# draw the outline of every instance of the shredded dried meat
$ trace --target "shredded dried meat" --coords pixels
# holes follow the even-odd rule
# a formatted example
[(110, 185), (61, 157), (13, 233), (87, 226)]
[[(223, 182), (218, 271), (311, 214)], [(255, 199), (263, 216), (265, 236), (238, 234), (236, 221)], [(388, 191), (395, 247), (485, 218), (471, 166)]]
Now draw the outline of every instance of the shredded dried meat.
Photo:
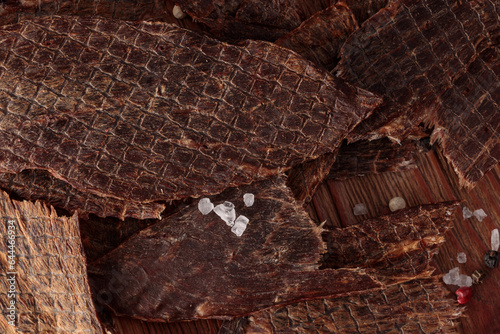
[(95, 18), (65, 17), (47, 17), (4, 27), (0, 31), (0, 109), (3, 113), (0, 123), (0, 171), (8, 173), (17, 173), (25, 169), (44, 169), (83, 193), (127, 202), (134, 217), (149, 218), (147, 214), (136, 215), (144, 205), (157, 206), (156, 201), (184, 198), (218, 193), (228, 187), (250, 183), (284, 171), (292, 166), (335, 150), (348, 132), (381, 102), (375, 95), (346, 84), (285, 49), (266, 42), (247, 41), (237, 47), (167, 24), (157, 23), (137, 23)]

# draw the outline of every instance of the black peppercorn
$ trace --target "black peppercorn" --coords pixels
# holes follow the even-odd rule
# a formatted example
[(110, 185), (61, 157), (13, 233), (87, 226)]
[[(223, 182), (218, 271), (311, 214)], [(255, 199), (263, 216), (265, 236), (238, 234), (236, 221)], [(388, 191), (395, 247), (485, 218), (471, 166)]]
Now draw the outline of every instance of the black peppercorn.
[(499, 255), (498, 251), (491, 250), (487, 252), (484, 257), (484, 261), (487, 267), (492, 268), (496, 268), (498, 265), (498, 259)]

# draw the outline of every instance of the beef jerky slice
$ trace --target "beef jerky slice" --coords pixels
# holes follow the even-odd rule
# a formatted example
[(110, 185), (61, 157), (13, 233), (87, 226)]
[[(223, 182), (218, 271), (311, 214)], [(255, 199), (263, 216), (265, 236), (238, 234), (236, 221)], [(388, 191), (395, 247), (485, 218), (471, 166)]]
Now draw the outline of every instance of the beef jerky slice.
[[(317, 300), (293, 304), (281, 309), (269, 309), (258, 312), (249, 317), (248, 323), (242, 322), (239, 329), (241, 333), (253, 334), (268, 333), (287, 333), (350, 334), (373, 333), (421, 333), (426, 334), (449, 333), (456, 333), (457, 319), (463, 311), (459, 308), (454, 299), (448, 296), (449, 292), (444, 287), (437, 276), (425, 279), (413, 280), (396, 285), (391, 285), (386, 289), (355, 296), (333, 299)], [(222, 331), (218, 334), (230, 334)]]
[(146, 205), (134, 204), (131, 208), (128, 201), (109, 197), (105, 198), (96, 195), (83, 192), (76, 189), (66, 182), (56, 178), (46, 170), (25, 170), (17, 174), (5, 173), (0, 173), (0, 188), (4, 189), (14, 196), (30, 200), (40, 200), (55, 207), (63, 209), (71, 213), (78, 211), (80, 218), (87, 218), (89, 213), (95, 213), (103, 217), (113, 216), (122, 219), (128, 216), (136, 217), (142, 219), (151, 214), (151, 212), (159, 213), (165, 210), (165, 205), (156, 203), (144, 204)]
[[(8, 173), (17, 173), (25, 169), (43, 169), (82, 192), (129, 202), (129, 212), (141, 211), (137, 207), (161, 200), (167, 200), (218, 193), (228, 187), (252, 182), (286, 170), (291, 166), (335, 150), (347, 133), (380, 102), (374, 95), (345, 84), (287, 50), (266, 42), (247, 41), (240, 47), (229, 45), (168, 24), (156, 23), (132, 23), (103, 19), (88, 19), (76, 17), (48, 17), (4, 27), (0, 32), (0, 134), (0, 171)], [(152, 208), (141, 217), (158, 217), (159, 212)]]
[(356, 20), (347, 6), (343, 4), (337, 4), (326, 9), (314, 15), (288, 34), (276, 41), (277, 44), (295, 51), (307, 59), (330, 70), (338, 63), (338, 55), (341, 47), (349, 35), (359, 27)]
[(359, 224), (341, 229), (335, 229), (327, 233), (326, 237), (328, 250), (322, 261), (324, 267), (331, 268), (354, 268), (358, 267), (378, 269), (376, 273), (387, 278), (382, 281), (389, 283), (403, 279), (415, 278), (426, 274), (429, 268), (430, 261), (439, 246), (444, 240), (444, 234), (450, 228), (452, 223), (450, 219), (452, 212), (457, 206), (457, 202), (444, 202), (437, 204), (428, 204), (399, 211), (378, 218), (366, 220)]
[(369, 141), (360, 141), (349, 144), (344, 143), (338, 152), (337, 157), (327, 177), (330, 179), (344, 179), (355, 176), (377, 173), (392, 172), (402, 171), (416, 167), (415, 158), (415, 154), (419, 152), (424, 152), (429, 150), (428, 138), (417, 140), (407, 139), (399, 143), (394, 142), (386, 138)]
[[(237, 216), (242, 215), (250, 220), (241, 238), (232, 233), (231, 228), (213, 212), (203, 216), (197, 207), (197, 203), (142, 231), (96, 262), (89, 268), (91, 285), (97, 299), (112, 308), (115, 313), (144, 319), (173, 321), (206, 318), (228, 318), (246, 315), (266, 307), (328, 296), (348, 295), (382, 287), (373, 277), (372, 273), (363, 269), (318, 270), (320, 255), (326, 249), (321, 237), (322, 229), (314, 224), (303, 209), (295, 203), (290, 191), (281, 177), (275, 177), (251, 185), (228, 189), (210, 200), (216, 205), (228, 200), (235, 204)], [(254, 193), (255, 203), (250, 207), (244, 207), (242, 197), (246, 193)]]
[(338, 1), (336, 0), (332, 0), (332, 3), (347, 5), (351, 10), (359, 25), (363, 23), (369, 18), (375, 14), (381, 9), (385, 7), (389, 1), (387, 0), (362, 0), (364, 1), (356, 0), (342, 0)]
[(192, 30), (201, 30), (201, 25), (190, 20), (177, 20), (172, 14), (173, 3), (169, 1), (141, 0), (54, 0), (29, 1), (6, 0), (0, 6), (0, 25), (11, 24), (39, 16), (56, 15), (71, 15), (91, 17), (99, 16), (109, 18), (132, 21), (145, 21), (166, 22), (175, 23), (185, 28), (189, 28)]
[[(6, 193), (0, 191), (0, 234), (2, 241), (0, 245), (0, 281), (0, 303), (2, 307), (0, 319), (0, 333), (51, 333), (55, 332), (66, 333), (101, 333), (102, 329), (96, 316), (87, 281), (86, 263), (80, 238), (77, 214), (71, 217), (58, 217), (54, 209), (37, 202), (20, 202), (10, 199)], [(8, 324), (10, 312), (7, 308), (15, 301), (15, 327)], [(11, 299), (12, 290), (17, 295)]]
[(328, 1), (324, 0), (301, 1), (297, 0), (271, 0), (267, 1), (251, 0), (222, 0), (218, 1), (208, 0), (177, 0), (178, 5), (194, 19), (206, 24), (211, 30), (211, 32), (220, 38), (235, 40), (254, 39), (273, 41), (283, 36), (300, 25), (305, 20), (317, 12), (325, 9), (328, 5)]
[(499, 17), (494, 5), (487, 1), (457, 1), (429, 0), (425, 1), (395, 1), (372, 17), (346, 41), (341, 52), (341, 60), (337, 68), (338, 75), (354, 84), (385, 96), (387, 102), (375, 111), (372, 117), (358, 127), (351, 139), (370, 138), (385, 136), (402, 139), (422, 121), (433, 127), (432, 140), (440, 140), (445, 155), (453, 165), (464, 185), (472, 185), (500, 159), (500, 144), (497, 130), (500, 120), (498, 104), (500, 99), (499, 52), (495, 44), (499, 29)]

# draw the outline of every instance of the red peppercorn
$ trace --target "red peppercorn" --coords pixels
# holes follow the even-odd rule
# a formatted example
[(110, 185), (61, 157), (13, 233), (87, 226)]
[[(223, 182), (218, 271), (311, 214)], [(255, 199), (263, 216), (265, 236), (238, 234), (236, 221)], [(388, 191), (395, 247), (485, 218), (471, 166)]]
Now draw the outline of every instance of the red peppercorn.
[(462, 287), (456, 290), (457, 300), (459, 304), (464, 304), (468, 302), (471, 299), (472, 295), (472, 289), (469, 287)]

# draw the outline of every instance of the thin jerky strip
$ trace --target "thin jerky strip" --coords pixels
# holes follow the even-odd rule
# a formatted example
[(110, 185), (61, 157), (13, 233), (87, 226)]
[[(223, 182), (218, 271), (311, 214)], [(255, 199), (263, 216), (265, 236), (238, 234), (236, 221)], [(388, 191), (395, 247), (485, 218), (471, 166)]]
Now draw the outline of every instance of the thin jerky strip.
[(141, 219), (148, 217), (160, 217), (160, 215), (165, 209), (165, 205), (156, 203), (147, 204), (142, 206), (137, 204), (130, 207), (128, 201), (111, 198), (105, 198), (92, 194), (79, 191), (67, 183), (54, 177), (48, 172), (44, 170), (25, 170), (17, 174), (7, 173), (0, 173), (0, 187), (14, 196), (30, 200), (40, 200), (52, 206), (66, 210), (72, 214), (78, 210), (80, 218), (88, 218), (88, 214), (93, 213), (102, 217), (112, 216), (123, 220), (125, 217), (132, 216)]
[(483, 174), (496, 164), (500, 156), (500, 143), (497, 129), (500, 122), (498, 103), (500, 103), (499, 52), (496, 46), (500, 22), (495, 6), (490, 1), (457, 1), (429, 0), (425, 1), (395, 1), (367, 20), (363, 26), (348, 39), (341, 52), (341, 60), (336, 70), (339, 76), (356, 85), (385, 96), (385, 104), (377, 109), (372, 116), (360, 125), (350, 139), (375, 138), (386, 136), (400, 140), (406, 136), (422, 122), (434, 129), (431, 139), (440, 141), (445, 155), (453, 165), (460, 178), (461, 183), (471, 187)]
[(322, 261), (325, 268), (373, 268), (378, 270), (378, 274), (386, 276), (388, 280), (394, 280), (396, 276), (415, 278), (426, 271), (432, 257), (440, 244), (444, 242), (444, 235), (451, 226), (452, 222), (450, 218), (453, 210), (458, 206), (458, 202), (445, 202), (437, 204), (429, 204), (402, 210), (378, 218), (366, 220), (359, 224), (340, 229), (329, 231), (324, 237), (327, 241), (328, 250)]
[(273, 41), (283, 36), (300, 25), (305, 20), (317, 12), (326, 8), (329, 1), (323, 0), (300, 1), (296, 0), (271, 0), (267, 1), (253, 0), (220, 0), (216, 1), (210, 0), (176, 0), (177, 4), (194, 19), (206, 24), (210, 29), (211, 33), (215, 34), (218, 38), (235, 40), (254, 39)]
[(338, 56), (342, 45), (350, 34), (355, 31), (358, 27), (357, 21), (347, 6), (343, 4), (337, 4), (326, 9), (314, 15), (310, 18), (302, 23), (299, 27), (295, 29), (275, 42), (276, 44), (290, 49), (296, 52), (315, 63), (324, 67), (329, 70), (333, 69), (339, 60)]
[[(248, 323), (240, 321), (240, 332), (250, 334), (277, 333), (290, 333), (347, 334), (376, 333), (457, 333), (457, 319), (462, 313), (464, 309), (459, 308), (454, 299), (448, 297), (449, 292), (445, 289), (437, 276), (425, 279), (409, 281), (401, 284), (390, 286), (384, 290), (344, 298), (317, 300), (294, 304), (280, 309), (269, 309), (258, 312), (249, 317)], [(229, 333), (222, 331), (218, 334)]]
[(130, 202), (130, 212), (140, 211), (132, 208), (153, 202), (218, 193), (228, 187), (245, 184), (274, 175), (294, 165), (335, 150), (348, 132), (381, 101), (374, 95), (346, 84), (285, 49), (266, 42), (247, 41), (238, 47), (226, 44), (168, 24), (154, 23), (134, 23), (102, 19), (89, 19), (74, 17), (48, 17), (4, 27), (0, 32), (0, 109), (3, 115), (0, 120), (0, 168), (3, 172), (17, 173), (25, 169), (44, 169), (82, 192)]
[(429, 150), (429, 137), (419, 140), (406, 139), (400, 143), (394, 142), (386, 138), (369, 141), (360, 141), (348, 144), (343, 144), (338, 152), (337, 157), (333, 165), (327, 178), (332, 179), (345, 179), (356, 176), (389, 172), (398, 172), (408, 170), (416, 167), (415, 158), (415, 154), (421, 152), (425, 152)]
[[(3, 308), (0, 318), (0, 333), (44, 333), (57, 331), (63, 333), (103, 333), (95, 312), (87, 280), (86, 263), (81, 242), (77, 215), (70, 217), (59, 217), (53, 209), (38, 202), (34, 203), (25, 201), (21, 202), (11, 200), (6, 193), (0, 191), (0, 240), (0, 281), (0, 304)], [(7, 323), (8, 308), (15, 299), (16, 327)], [(13, 290), (17, 297), (13, 299), (9, 290)], [(13, 257), (8, 259), (9, 250), (13, 251)], [(10, 264), (7, 260), (15, 260), (15, 265)], [(16, 281), (9, 281), (13, 276)], [(8, 242), (14, 239), (14, 244)]]
[[(92, 289), (99, 300), (111, 307), (117, 314), (152, 320), (167, 320), (171, 321), (210, 318), (228, 318), (246, 315), (266, 307), (334, 295), (341, 296), (382, 287), (372, 276), (371, 272), (359, 269), (318, 270), (318, 262), (325, 246), (321, 238), (322, 229), (314, 224), (303, 209), (295, 203), (290, 191), (281, 177), (276, 177), (250, 185), (228, 189), (210, 200), (215, 204), (230, 201), (234, 203), (237, 215), (245, 215), (250, 221), (241, 238), (232, 233), (230, 227), (214, 213), (202, 215), (196, 203), (177, 214), (145, 229), (93, 264), (89, 270)], [(250, 207), (245, 207), (241, 197), (246, 193), (255, 194), (255, 203)], [(110, 285), (111, 281), (120, 282), (120, 286)]]

